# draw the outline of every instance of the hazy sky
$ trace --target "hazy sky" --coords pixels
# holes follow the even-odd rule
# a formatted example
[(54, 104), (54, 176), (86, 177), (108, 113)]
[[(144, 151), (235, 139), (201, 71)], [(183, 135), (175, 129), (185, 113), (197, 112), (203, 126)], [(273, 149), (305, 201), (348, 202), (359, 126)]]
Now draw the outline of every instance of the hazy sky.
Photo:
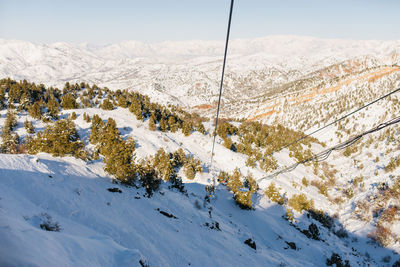
[[(27, 40), (42, 43), (46, 43), (58, 41), (99, 43), (103, 44), (119, 42), (125, 40), (138, 40), (148, 42), (155, 42), (169, 40), (223, 40), (225, 36), (230, 0), (64, 0), (0, 0), (0, 38)], [(398, 17), (400, 10), (400, 0), (239, 0), (235, 0), (232, 28), (232, 38), (250, 38), (281, 34), (304, 35), (327, 38), (362, 39), (400, 39), (400, 21)]]

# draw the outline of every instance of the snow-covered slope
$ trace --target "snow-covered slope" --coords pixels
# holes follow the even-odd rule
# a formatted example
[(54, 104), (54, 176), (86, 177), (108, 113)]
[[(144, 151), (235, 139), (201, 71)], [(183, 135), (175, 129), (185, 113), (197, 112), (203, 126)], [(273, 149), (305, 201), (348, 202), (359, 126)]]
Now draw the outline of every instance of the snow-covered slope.
[[(182, 170), (179, 174), (186, 183), (187, 195), (168, 189), (169, 184), (165, 182), (153, 198), (145, 198), (143, 189), (113, 184), (100, 161), (85, 162), (72, 158), (55, 158), (43, 153), (37, 156), (0, 154), (0, 265), (26, 265), (51, 266), (126, 265), (175, 266), (189, 265), (244, 266), (253, 265), (322, 266), (334, 252), (354, 265), (390, 266), (398, 260), (400, 233), (399, 197), (384, 195), (399, 179), (399, 167), (389, 168), (392, 162), (399, 162), (399, 126), (395, 125), (368, 136), (344, 151), (333, 152), (327, 161), (300, 166), (292, 172), (280, 174), (273, 179), (260, 179), (273, 172), (266, 173), (257, 164), (253, 167), (246, 166), (247, 156), (223, 147), (223, 138), (217, 137), (214, 171), (232, 172), (236, 167), (244, 175), (251, 173), (259, 182), (260, 189), (253, 200), (255, 210), (245, 211), (237, 207), (226, 187), (219, 185), (216, 198), (210, 203), (204, 203), (204, 185), (210, 182), (209, 163), (212, 143), (210, 122), (205, 123), (208, 134), (193, 133), (186, 138), (180, 131), (176, 133), (149, 130), (148, 123), (137, 120), (127, 109), (118, 107), (111, 111), (82, 107), (75, 110), (62, 110), (61, 120), (74, 111), (77, 115), (75, 122), (79, 134), (88, 148), (91, 124), (82, 119), (85, 112), (91, 117), (97, 113), (103, 120), (114, 117), (123, 138), (133, 137), (137, 146), (135, 153), (138, 160), (153, 154), (160, 148), (172, 153), (179, 148), (201, 160), (205, 172), (196, 176), (195, 180), (187, 180)], [(330, 40), (292, 36), (273, 36), (252, 40), (235, 40), (231, 43), (223, 99), (222, 116), (261, 121), (270, 125), (282, 124), (289, 128), (310, 132), (400, 87), (399, 41), (358, 41)], [(177, 104), (207, 116), (213, 116), (218, 89), (223, 43), (199, 41), (146, 44), (132, 41), (105, 46), (79, 45), (60, 43), (43, 45), (20, 41), (0, 40), (0, 76), (62, 86), (66, 82), (87, 82), (115, 89), (132, 89), (148, 95), (157, 102)], [(337, 144), (376, 125), (399, 115), (399, 94), (395, 94), (318, 133), (315, 137), (329, 146)], [(292, 196), (302, 193), (315, 202), (315, 208), (334, 218), (335, 226), (331, 230), (303, 214), (294, 211), (294, 222), (285, 221), (285, 209), (268, 199), (264, 193), (273, 182), (286, 201), (285, 208), (291, 209), (287, 202)], [(41, 131), (47, 126), (43, 121), (33, 119), (23, 110), (18, 113), (18, 124), (14, 130), (24, 140), (28, 135), (23, 126), (25, 119), (32, 120), (36, 131)], [(393, 239), (386, 249), (370, 241), (378, 227), (383, 225), (392, 231), (385, 236)], [(287, 148), (273, 155), (277, 161), (278, 170), (298, 161)], [(317, 225), (322, 241), (307, 238), (304, 232), (313, 223)], [(43, 231), (40, 224), (59, 225), (60, 232)], [(312, 142), (310, 153), (317, 153), (326, 148)], [(243, 242), (250, 238), (256, 242), (257, 250), (252, 249)], [(113, 193), (106, 190), (113, 187), (119, 187), (123, 193)], [(0, 115), (0, 125), (4, 125), (6, 109)], [(384, 216), (389, 211), (394, 211), (390, 221)], [(172, 214), (177, 218), (164, 216), (160, 211)], [(238, 137), (233, 135), (232, 140), (238, 143)], [(221, 231), (215, 229), (217, 221)], [(212, 207), (212, 219), (208, 213)]]
[[(172, 152), (179, 148), (201, 160), (206, 171), (202, 174), (197, 174), (195, 180), (188, 180), (183, 173), (179, 173), (184, 179), (187, 195), (169, 188), (170, 183), (163, 183), (153, 197), (146, 198), (144, 189), (117, 184), (104, 172), (102, 160), (85, 162), (71, 157), (57, 158), (43, 153), (36, 155), (12, 155), (0, 154), (0, 266), (139, 266), (144, 263), (153, 266), (320, 266), (335, 253), (354, 266), (391, 264), (398, 260), (398, 242), (388, 248), (382, 248), (371, 242), (366, 235), (375, 229), (373, 223), (362, 222), (354, 217), (354, 206), (359, 199), (370, 198), (377, 189), (377, 182), (390, 182), (389, 175), (373, 176), (367, 174), (375, 171), (370, 165), (363, 170), (365, 187), (354, 199), (337, 204), (329, 198), (319, 193), (316, 187), (302, 185), (301, 179), (306, 176), (309, 181), (321, 179), (313, 171), (312, 166), (300, 166), (293, 172), (281, 175), (273, 180), (263, 180), (259, 183), (260, 189), (253, 199), (255, 210), (242, 210), (235, 203), (230, 192), (222, 185), (218, 185), (215, 198), (209, 203), (204, 201), (205, 194), (204, 185), (210, 182), (211, 175), (207, 170), (211, 151), (212, 137), (195, 132), (186, 138), (182, 133), (150, 131), (147, 124), (137, 120), (127, 109), (119, 108), (109, 111), (93, 108), (62, 111), (61, 119), (73, 112), (77, 113), (76, 125), (80, 135), (87, 145), (91, 124), (83, 121), (83, 114), (98, 115), (105, 120), (109, 117), (114, 118), (124, 139), (132, 136), (137, 144), (136, 154), (140, 159), (153, 154), (161, 147)], [(315, 202), (315, 207), (336, 218), (331, 229), (326, 228), (319, 222), (300, 213), (294, 212), (294, 223), (285, 219), (285, 209), (265, 197), (264, 191), (271, 183), (275, 183), (287, 199), (296, 194), (303, 193)], [(246, 156), (229, 150), (222, 146), (219, 136), (217, 140), (214, 168), (230, 172), (237, 167), (244, 174), (251, 172), (257, 180), (266, 174), (259, 169), (245, 166)], [(332, 198), (341, 194), (338, 188), (346, 188), (358, 172), (352, 161), (338, 151), (329, 162), (328, 171), (338, 169), (336, 186), (328, 190)], [(16, 132), (23, 138), (28, 136), (22, 124), (26, 119), (33, 120), (26, 112), (20, 112)], [(280, 166), (295, 162), (285, 150), (275, 155)], [(309, 230), (313, 223), (318, 229), (317, 240), (308, 237), (305, 230)], [(41, 121), (33, 119), (36, 130), (42, 130), (46, 125)], [(256, 251), (244, 243), (248, 238), (256, 243)], [(119, 188), (122, 192), (108, 192), (108, 188)], [(7, 111), (3, 109), (0, 124), (4, 124), (4, 115)], [(318, 145), (313, 145), (314, 151), (322, 148)], [(54, 231), (45, 231), (46, 227), (53, 227)], [(370, 153), (376, 153), (377, 149), (370, 149)], [(208, 122), (206, 129), (212, 127)]]
[[(217, 191), (217, 197), (209, 203), (204, 202), (204, 187), (196, 183), (187, 184), (188, 195), (172, 191), (163, 186), (159, 193), (149, 199), (143, 196), (144, 190), (113, 184), (109, 178), (104, 177), (97, 164), (88, 165), (81, 161), (71, 158), (54, 158), (43, 154), (38, 156), (10, 155), (0, 155), (0, 265), (8, 266), (140, 266), (139, 260), (152, 266), (283, 266), (320, 266), (333, 252), (338, 253), (353, 265), (376, 264), (373, 260), (392, 253), (367, 245), (361, 237), (356, 243), (350, 238), (343, 240), (331, 234), (320, 226), (322, 241), (309, 239), (280, 216), (283, 212), (280, 206), (272, 205), (263, 199), (258, 199), (255, 211), (244, 211), (235, 206), (230, 193), (222, 189)], [(311, 221), (305, 217), (299, 219), (298, 227), (307, 229)], [(59, 232), (46, 231), (40, 228), (44, 224), (60, 227)], [(257, 250), (251, 248), (243, 242), (250, 238), (256, 242)], [(107, 192), (107, 188), (119, 188), (123, 193)], [(160, 213), (161, 210), (176, 217), (170, 218)], [(370, 260), (364, 255), (368, 254), (374, 258)]]
[[(211, 104), (215, 101), (220, 76), (223, 42), (213, 41), (199, 41), (167, 42), (151, 44), (132, 41), (104, 46), (95, 46), (84, 44), (77, 45), (64, 43), (44, 44), (36, 44), (22, 41), (0, 40), (0, 77), (11, 77), (15, 79), (25, 79), (39, 83), (61, 86), (67, 81), (72, 82), (76, 81), (94, 83), (114, 89), (133, 89), (142, 92), (163, 103), (172, 103), (188, 107), (204, 104)], [(272, 36), (258, 39), (232, 40), (230, 45), (225, 92), (227, 103), (241, 103), (242, 108), (252, 110), (256, 107), (251, 100), (293, 81), (320, 77), (320, 71), (348, 60), (358, 59), (361, 65), (358, 71), (377, 66), (397, 64), (399, 60), (400, 41), (364, 41), (334, 40), (295, 36)], [(336, 76), (341, 76), (343, 71), (339, 70)], [(231, 114), (229, 109), (225, 114)]]

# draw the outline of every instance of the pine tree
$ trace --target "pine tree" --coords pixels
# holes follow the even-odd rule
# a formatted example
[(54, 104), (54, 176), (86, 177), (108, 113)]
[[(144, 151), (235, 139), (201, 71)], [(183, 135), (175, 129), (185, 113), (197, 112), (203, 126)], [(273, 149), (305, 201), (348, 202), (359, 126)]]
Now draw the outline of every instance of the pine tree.
[(40, 119), (42, 116), (42, 107), (41, 103), (37, 102), (34, 103), (34, 104), (28, 107), (28, 112), (30, 116), (36, 119)]
[(21, 97), (20, 102), (19, 110), (27, 110), (28, 107), (31, 99), (30, 98), (30, 94), (29, 96), (28, 92), (24, 92)]
[(13, 103), (19, 103), (23, 92), (21, 87), (20, 83), (14, 83), (9, 87), (8, 98), (9, 96), (9, 101)]
[(104, 99), (103, 103), (100, 106), (101, 109), (108, 110), (113, 110), (114, 108), (114, 106), (109, 99)]
[(278, 166), (277, 163), (276, 159), (273, 156), (269, 155), (265, 155), (263, 159), (263, 160), (260, 165), (261, 169), (262, 169), (266, 172), (268, 172), (277, 169)]
[(19, 142), (20, 144), (20, 139), (18, 135), (12, 131), (17, 124), (17, 118), (16, 113), (12, 111), (8, 111), (7, 113), (5, 122), (1, 133), (2, 143), (0, 149), (1, 153), (13, 153), (13, 154), (17, 153)]
[(86, 97), (82, 95), (80, 96), (80, 100), (82, 104), (85, 108), (89, 108), (92, 107), (92, 104), (88, 97)]
[(54, 96), (52, 94), (49, 99), (46, 106), (49, 114), (53, 119), (58, 119), (59, 108), (60, 106), (58, 102)]
[(166, 132), (167, 130), (167, 124), (163, 118), (159, 121), (160, 129), (162, 132)]
[(184, 167), (184, 171), (187, 178), (192, 180), (194, 179), (197, 172), (200, 172), (200, 174), (203, 170), (201, 165), (201, 161), (197, 159), (197, 160), (192, 157), (190, 155), (185, 158)]
[(90, 123), (91, 121), (91, 119), (89, 115), (85, 112), (83, 115), (83, 118), (85, 122)]
[(182, 127), (182, 131), (185, 136), (189, 136), (191, 132), (193, 127), (192, 128), (192, 123), (189, 121), (185, 120), (183, 123)]
[(79, 106), (73, 94), (70, 93), (65, 95), (62, 98), (61, 105), (63, 108), (64, 109), (75, 109), (79, 108)]
[(63, 94), (65, 94), (69, 92), (70, 92), (71, 88), (70, 83), (68, 82), (66, 82), (63, 89)]
[(74, 123), (70, 120), (60, 120), (55, 123), (48, 126), (43, 132), (39, 132), (35, 138), (31, 139), (29, 143), (27, 144), (29, 153), (35, 154), (39, 152), (44, 152), (52, 154), (54, 156), (58, 156), (73, 155), (78, 156), (83, 149), (84, 145), (79, 136)]
[(35, 133), (34, 128), (32, 122), (33, 121), (28, 121), (27, 119), (24, 123), (24, 126), (28, 134), (33, 134)]
[(5, 98), (6, 100), (5, 94), (5, 90), (4, 88), (0, 88), (0, 110), (4, 109), (6, 105), (5, 104)]
[(234, 195), (234, 198), (239, 207), (243, 209), (252, 209), (252, 195), (256, 190), (256, 185), (255, 181), (252, 177), (252, 176), (247, 177), (248, 183), (247, 187), (251, 187), (247, 190), (244, 190), (245, 187), (241, 181), (241, 175), (238, 169), (236, 168), (231, 176), (228, 181), (227, 185), (230, 191), (232, 191)]
[(20, 143), (20, 139), (18, 134), (13, 132), (11, 132), (9, 133), (3, 134), (3, 132), (1, 136), (2, 138), (2, 143), (0, 147), (0, 149), (1, 153), (16, 154), (18, 151), (18, 146)]
[(173, 158), (173, 163), (174, 167), (179, 167), (183, 165), (186, 161), (186, 157), (184, 152), (182, 148), (179, 148), (178, 150), (174, 152), (172, 156)]
[(169, 153), (166, 153), (163, 148), (160, 148), (157, 152), (154, 157), (154, 167), (156, 167), (162, 179), (167, 182), (169, 181), (171, 177), (175, 172), (175, 171), (171, 162)]
[(240, 180), (241, 175), (238, 169), (236, 168), (233, 173), (229, 178), (227, 185), (228, 189), (234, 193), (235, 194), (237, 193), (242, 186), (242, 184)]
[(103, 128), (104, 129), (100, 129), (100, 153), (106, 156), (112, 151), (113, 147), (114, 146), (121, 142), (122, 138), (118, 129), (115, 121), (113, 118), (109, 118)]
[(95, 114), (92, 119), (91, 133), (89, 137), (89, 139), (90, 143), (95, 144), (99, 143), (101, 139), (102, 136), (101, 136), (104, 125), (104, 123), (100, 117), (96, 114)]
[(174, 116), (170, 116), (168, 119), (168, 124), (171, 131), (171, 132), (175, 133), (177, 130), (176, 120)]
[(187, 178), (191, 180), (193, 180), (195, 177), (196, 172), (194, 166), (191, 164), (185, 164), (184, 167), (184, 172)]
[(127, 100), (126, 100), (125, 96), (122, 95), (118, 97), (118, 106), (123, 107), (121, 108), (126, 108), (128, 104)]
[(285, 202), (284, 198), (281, 196), (280, 195), (279, 191), (276, 187), (274, 182), (271, 182), (271, 183), (267, 188), (265, 192), (265, 194), (268, 198), (274, 202), (279, 203), (277, 204), (283, 205)]
[(196, 126), (196, 130), (201, 133), (204, 134), (206, 133), (205, 128), (202, 122), (198, 122), (198, 124)]
[(77, 114), (74, 112), (72, 112), (71, 116), (71, 120), (76, 120), (77, 118)]
[(156, 119), (154, 113), (152, 113), (151, 117), (149, 119), (149, 128), (151, 131), (155, 131), (156, 129)]
[(140, 102), (139, 101), (136, 96), (133, 96), (132, 101), (132, 102), (129, 108), (130, 112), (131, 112), (135, 115), (138, 120), (142, 120), (143, 122), (144, 118), (142, 112), (142, 106)]
[(138, 167), (138, 171), (140, 179), (142, 185), (145, 189), (148, 197), (151, 197), (154, 191), (158, 189), (161, 182), (161, 180), (159, 179), (157, 171), (154, 168), (150, 163), (150, 159), (146, 161), (142, 161), (142, 162)]
[(227, 137), (224, 139), (224, 143), (223, 144), (225, 148), (226, 146), (226, 148), (231, 150), (233, 146), (233, 144), (231, 138)]
[(109, 150), (105, 156), (104, 160), (105, 164), (105, 170), (109, 173), (115, 176), (116, 178), (125, 183), (129, 183), (130, 181), (135, 179), (136, 168), (133, 162), (135, 142), (134, 144), (133, 138), (127, 142), (119, 139), (117, 140), (111, 141), (113, 146), (107, 145), (106, 146)]

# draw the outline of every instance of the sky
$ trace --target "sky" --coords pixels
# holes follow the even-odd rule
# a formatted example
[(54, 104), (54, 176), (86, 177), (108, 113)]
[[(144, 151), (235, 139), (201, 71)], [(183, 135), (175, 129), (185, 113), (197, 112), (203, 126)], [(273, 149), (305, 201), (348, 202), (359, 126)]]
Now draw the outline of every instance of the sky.
[[(224, 40), (228, 20), (230, 0), (67, 0), (0, 0), (0, 38), (24, 40), (40, 43), (50, 43), (59, 41), (77, 43), (109, 44), (129, 40), (136, 40), (150, 43), (164, 41), (189, 40)], [(344, 39), (353, 39), (400, 40), (400, 21), (397, 16), (400, 9), (400, 0), (235, 0), (232, 22), (231, 38), (254, 38), (272, 35), (305, 35), (323, 38)]]

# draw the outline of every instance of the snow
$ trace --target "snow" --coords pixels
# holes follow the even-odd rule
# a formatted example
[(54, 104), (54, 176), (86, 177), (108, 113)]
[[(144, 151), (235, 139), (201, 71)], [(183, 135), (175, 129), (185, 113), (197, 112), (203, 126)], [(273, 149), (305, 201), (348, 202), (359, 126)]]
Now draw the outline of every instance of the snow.
[[(253, 199), (255, 210), (247, 211), (239, 209), (225, 187), (218, 184), (215, 200), (204, 204), (204, 185), (210, 183), (213, 174), (222, 170), (232, 172), (236, 167), (244, 176), (251, 172), (256, 180), (272, 173), (245, 166), (246, 156), (226, 149), (222, 144), (223, 140), (217, 137), (213, 169), (209, 170), (212, 142), (211, 136), (194, 132), (187, 138), (181, 133), (149, 131), (147, 122), (138, 121), (127, 109), (119, 108), (109, 111), (93, 108), (62, 111), (61, 119), (75, 111), (78, 117), (75, 121), (79, 133), (88, 148), (92, 147), (89, 143), (90, 123), (83, 121), (83, 114), (98, 115), (104, 120), (114, 118), (124, 139), (132, 136), (137, 145), (135, 152), (138, 160), (154, 154), (160, 147), (171, 153), (180, 148), (202, 161), (204, 172), (191, 181), (183, 177), (188, 195), (168, 189), (168, 184), (163, 183), (160, 190), (151, 198), (145, 198), (143, 188), (128, 187), (113, 183), (100, 161), (86, 162), (70, 157), (57, 158), (43, 153), (36, 155), (0, 155), (0, 266), (140, 266), (139, 261), (155, 266), (278, 266), (321, 266), (334, 251), (355, 266), (381, 266), (383, 256), (391, 255), (390, 264), (399, 259), (400, 247), (398, 242), (386, 248), (379, 247), (366, 236), (375, 229), (374, 221), (364, 222), (354, 216), (356, 202), (377, 194), (377, 184), (384, 181), (390, 185), (399, 172), (387, 173), (381, 168), (398, 155), (398, 142), (389, 142), (383, 131), (363, 138), (361, 144), (373, 137), (372, 146), (364, 146), (347, 158), (342, 151), (333, 152), (327, 161), (329, 170), (337, 170), (335, 186), (329, 190), (329, 197), (342, 196), (342, 190), (350, 187), (355, 177), (363, 176), (364, 188), (355, 188), (355, 196), (338, 205), (319, 193), (316, 186), (302, 186), (302, 179), (321, 181), (323, 174), (315, 175), (312, 166), (300, 165), (293, 171), (259, 183), (260, 189)], [(258, 39), (231, 41), (222, 111), (229, 116), (249, 118), (274, 109), (277, 113), (259, 119), (268, 124), (280, 123), (291, 128), (311, 132), (400, 86), (398, 71), (384, 72), (398, 62), (399, 41), (364, 41), (332, 40), (293, 36), (272, 36)], [(211, 104), (217, 97), (223, 43), (210, 41), (170, 42), (148, 44), (132, 41), (104, 46), (85, 44), (36, 44), (22, 41), (0, 40), (0, 76), (62, 86), (66, 81), (95, 83), (114, 89), (133, 89), (150, 96), (152, 100), (189, 107), (203, 103)], [(342, 129), (336, 124), (315, 136), (330, 147), (398, 114), (398, 96), (394, 95), (349, 118)], [(272, 181), (287, 198), (302, 193), (315, 202), (315, 206), (335, 218), (336, 228), (345, 227), (349, 238), (340, 238), (304, 214), (294, 212), (295, 224), (284, 220), (285, 209), (265, 198), (263, 191)], [(34, 120), (25, 112), (19, 112), (16, 132), (24, 139), (27, 134), (23, 126), (25, 119), (32, 120), (36, 130), (43, 130), (47, 124)], [(281, 169), (294, 163), (287, 148), (274, 154)], [(307, 229), (311, 222), (317, 225), (324, 241), (308, 239), (300, 230)], [(45, 222), (60, 226), (60, 232), (45, 231), (40, 226)], [(314, 92), (316, 87), (319, 93), (308, 101), (298, 104), (296, 98), (305, 97)], [(295, 90), (272, 91), (277, 87), (293, 83)], [(252, 249), (243, 242), (251, 237), (257, 244), (257, 250)], [(314, 144), (311, 149), (316, 153), (327, 148)], [(399, 223), (392, 225), (393, 232), (400, 236)], [(6, 109), (0, 112), (0, 125), (4, 124)], [(397, 141), (399, 132), (398, 125), (391, 128)], [(113, 193), (106, 190), (117, 186), (123, 193)], [(291, 250), (286, 242), (296, 242), (297, 250)], [(308, 85), (297, 88), (296, 82), (305, 80)], [(346, 73), (345, 68), (359, 64), (351, 73)], [(370, 78), (382, 73), (386, 74), (373, 82)], [(158, 211), (172, 214), (177, 218), (168, 218)], [(221, 231), (210, 229), (218, 221)], [(210, 133), (211, 123), (205, 122), (205, 127)], [(337, 85), (338, 91), (326, 90)], [(210, 115), (214, 108), (201, 114)], [(208, 214), (212, 207), (212, 219)], [(373, 161), (378, 155), (380, 162)]]
[[(195, 180), (189, 181), (184, 178), (187, 195), (168, 189), (168, 184), (162, 184), (160, 191), (151, 198), (144, 197), (144, 190), (115, 184), (105, 172), (101, 161), (87, 162), (71, 157), (56, 158), (44, 153), (36, 155), (0, 155), (0, 265), (35, 266), (84, 266), (103, 265), (107, 266), (138, 265), (140, 260), (154, 266), (179, 266), (184, 265), (199, 266), (242, 266), (255, 265), (320, 266), (334, 251), (356, 266), (368, 262), (374, 265), (385, 255), (392, 255), (392, 250), (376, 247), (367, 243), (366, 234), (374, 229), (343, 215), (336, 224), (345, 223), (351, 237), (340, 239), (314, 221), (295, 211), (296, 225), (305, 230), (311, 222), (316, 223), (325, 242), (309, 239), (283, 219), (285, 209), (267, 200), (262, 191), (253, 199), (255, 210), (242, 210), (235, 205), (232, 195), (222, 184), (217, 187), (216, 196), (209, 204), (204, 202), (204, 184), (210, 182), (210, 173), (197, 174)], [(136, 154), (139, 159), (155, 153), (161, 147), (171, 152), (180, 148), (200, 159), (206, 168), (209, 162), (212, 137), (194, 132), (188, 138), (179, 133), (149, 131), (147, 124), (137, 120), (127, 109), (120, 108), (110, 111), (88, 108), (63, 111), (62, 118), (75, 111), (78, 117), (75, 121), (79, 133), (87, 143), (90, 124), (83, 121), (84, 111), (91, 116), (96, 113), (104, 120), (114, 118), (124, 138), (133, 137), (137, 143)], [(281, 175), (274, 181), (289, 197), (302, 191), (314, 199), (316, 206), (332, 215), (341, 209), (333, 205), (313, 187), (302, 188), (300, 180), (303, 176), (314, 177), (310, 168), (299, 166), (295, 172)], [(228, 150), (221, 145), (222, 140), (217, 139), (214, 169), (230, 171), (239, 166), (242, 173), (252, 172), (257, 179), (265, 175), (261, 170), (245, 167), (246, 156)], [(46, 221), (59, 225), (61, 230), (57, 232), (45, 231), (39, 226)], [(281, 165), (289, 163), (287, 149), (276, 154)], [(22, 136), (26, 134), (21, 123), (27, 118), (27, 114), (21, 113), (16, 131)], [(258, 244), (256, 252), (243, 243), (250, 237)], [(175, 215), (176, 219), (163, 216), (157, 209)], [(113, 193), (106, 190), (117, 186), (123, 193)], [(290, 249), (285, 241), (295, 243), (298, 250)], [(218, 221), (221, 231), (207, 227), (206, 223), (213, 227)], [(265, 189), (271, 181), (260, 183), (261, 189)], [(348, 251), (352, 246), (357, 251), (354, 256)], [(207, 213), (212, 208), (212, 219)], [(210, 128), (212, 124), (206, 123), (206, 128)], [(369, 260), (366, 255), (375, 255)], [(344, 210), (349, 213), (349, 207)]]
[[(220, 74), (221, 63), (223, 52), (223, 42), (213, 41), (198, 41), (166, 42), (151, 44), (134, 41), (130, 41), (104, 46), (65, 43), (41, 44), (22, 41), (0, 39), (0, 77), (9, 77), (62, 87), (66, 81), (95, 83), (100, 86), (106, 86), (114, 90), (124, 88), (136, 90), (148, 95), (157, 102), (178, 104), (188, 107), (215, 101)], [(358, 59), (368, 67), (397, 64), (397, 53), (400, 49), (400, 41), (359, 41), (322, 39), (300, 36), (269, 36), (264, 38), (231, 40), (227, 68), (226, 98), (233, 95), (233, 99), (249, 99), (269, 88), (273, 88), (302, 78), (306, 78), (312, 73), (333, 65), (352, 59)], [(249, 79), (244, 85), (240, 84), (242, 79)], [(250, 87), (248, 92), (242, 91), (246, 85)], [(198, 82), (206, 87), (196, 88)]]
[[(220, 186), (217, 191), (217, 199), (213, 199), (207, 207), (203, 208), (204, 187), (196, 183), (186, 184), (188, 196), (169, 190), (163, 185), (161, 191), (150, 199), (143, 197), (143, 190), (113, 184), (110, 179), (97, 172), (97, 167), (72, 158), (53, 158), (45, 154), (35, 156), (17, 155), (0, 155), (0, 219), (0, 264), (8, 266), (91, 266), (95, 265), (110, 266), (132, 265), (139, 266), (139, 259), (153, 266), (173, 266), (182, 265), (201, 266), (219, 266), (278, 265), (282, 263), (291, 266), (318, 266), (330, 255), (329, 251), (340, 251), (354, 262), (363, 260), (347, 253), (346, 242), (334, 236), (322, 235), (328, 242), (310, 240), (288, 224), (280, 215), (284, 211), (278, 206), (272, 205), (261, 198), (254, 211), (240, 210), (233, 202), (231, 194)], [(50, 216), (52, 222), (57, 222), (61, 228), (60, 232), (44, 231), (38, 226), (46, 220), (46, 216)], [(258, 243), (256, 252), (242, 243), (250, 237)], [(299, 251), (287, 250), (284, 241), (295, 242)], [(220, 231), (206, 227), (205, 222), (211, 223), (219, 222)], [(178, 219), (165, 217), (155, 209), (174, 214)], [(119, 187), (123, 193), (112, 193), (105, 190), (111, 187)], [(382, 249), (369, 248), (370, 253), (389, 253)], [(304, 225), (308, 224), (306, 218), (298, 218)], [(209, 217), (208, 210), (212, 206), (212, 218)], [(201, 208), (196, 208), (196, 200)]]

